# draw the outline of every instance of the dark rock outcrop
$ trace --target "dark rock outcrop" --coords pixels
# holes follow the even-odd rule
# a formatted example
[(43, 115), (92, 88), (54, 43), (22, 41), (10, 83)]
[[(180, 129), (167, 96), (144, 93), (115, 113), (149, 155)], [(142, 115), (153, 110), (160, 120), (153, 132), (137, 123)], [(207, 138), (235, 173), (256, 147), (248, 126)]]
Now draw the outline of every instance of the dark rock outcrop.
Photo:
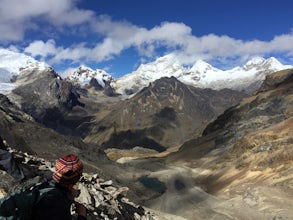
[(69, 152), (81, 153), (83, 150), (87, 156), (87, 152), (91, 152), (92, 157), (103, 163), (107, 157), (102, 153), (95, 149), (95, 147), (86, 144), (76, 137), (66, 136), (61, 135), (37, 122), (28, 114), (24, 112), (14, 104), (4, 95), (0, 94), (0, 135), (2, 139), (4, 139), (11, 148), (32, 154), (37, 155), (46, 159), (55, 159)]
[(50, 68), (44, 70), (40, 70), (37, 68), (33, 69), (29, 68), (25, 68), (21, 70), (20, 74), (17, 78), (16, 83), (20, 85), (11, 93), (12, 98), (14, 93), (14, 100), (18, 100), (18, 103), (22, 110), (33, 117), (37, 121), (41, 123), (49, 126), (53, 126), (62, 118), (65, 113), (69, 111), (75, 106), (84, 106), (84, 104), (79, 101), (79, 95), (75, 89), (72, 84), (67, 81), (62, 80), (54, 70)]

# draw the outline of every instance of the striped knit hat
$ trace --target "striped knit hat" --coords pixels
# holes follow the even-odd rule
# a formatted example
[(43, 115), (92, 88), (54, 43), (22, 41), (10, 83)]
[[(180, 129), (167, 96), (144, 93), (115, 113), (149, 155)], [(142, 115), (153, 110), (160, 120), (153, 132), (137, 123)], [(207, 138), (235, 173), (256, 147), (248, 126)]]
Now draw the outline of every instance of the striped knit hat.
[(56, 161), (55, 170), (53, 174), (53, 178), (56, 182), (61, 184), (68, 185), (75, 184), (79, 179), (82, 173), (83, 169), (83, 165), (81, 161), (77, 156), (73, 154), (69, 154), (64, 156)]

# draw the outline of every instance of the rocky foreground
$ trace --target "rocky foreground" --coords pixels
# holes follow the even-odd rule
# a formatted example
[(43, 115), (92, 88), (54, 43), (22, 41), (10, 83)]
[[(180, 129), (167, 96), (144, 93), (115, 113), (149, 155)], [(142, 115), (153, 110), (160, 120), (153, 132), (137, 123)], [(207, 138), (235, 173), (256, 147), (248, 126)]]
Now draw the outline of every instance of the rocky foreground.
[[(80, 203), (84, 204), (87, 208), (88, 212), (88, 219), (103, 219), (107, 220), (111, 219), (132, 220), (147, 220), (170, 219), (181, 219), (174, 217), (165, 215), (157, 214), (139, 205), (136, 205), (127, 198), (128, 187), (120, 187), (114, 186), (112, 180), (105, 180), (96, 174), (83, 173), (80, 181), (76, 186), (76, 188), (79, 192), (79, 196), (75, 200)], [(54, 163), (45, 160), (41, 158), (8, 148), (16, 161), (20, 161), (22, 166), (24, 167), (25, 175), (29, 178), (22, 183), (18, 183), (4, 171), (0, 170), (0, 176), (1, 180), (0, 187), (0, 198), (1, 198), (10, 194), (25, 186), (44, 181), (49, 179), (54, 169)], [(74, 217), (74, 208), (73, 206), (72, 213)]]

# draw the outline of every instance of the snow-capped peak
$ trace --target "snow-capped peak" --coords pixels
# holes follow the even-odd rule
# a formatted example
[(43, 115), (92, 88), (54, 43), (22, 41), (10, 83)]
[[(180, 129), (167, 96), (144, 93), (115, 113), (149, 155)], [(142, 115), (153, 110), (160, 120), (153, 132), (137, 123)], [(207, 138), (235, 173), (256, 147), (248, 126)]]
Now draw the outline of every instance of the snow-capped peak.
[(122, 77), (116, 81), (116, 88), (118, 92), (123, 94), (127, 91), (132, 91), (134, 92), (147, 85), (151, 82), (162, 77), (169, 77), (173, 76), (184, 83), (198, 87), (217, 89), (229, 88), (233, 89), (242, 90), (256, 83), (258, 87), (265, 78), (267, 74), (284, 69), (291, 68), (293, 66), (281, 64), (276, 58), (272, 57), (267, 59), (260, 57), (255, 57), (247, 62), (243, 67), (238, 67), (228, 70), (221, 70), (216, 68), (202, 60), (197, 60), (194, 65), (190, 68), (182, 65), (180, 61), (172, 54), (160, 58), (150, 63), (141, 65), (137, 70), (132, 73)]
[(163, 77), (169, 77), (173, 76), (178, 78), (183, 74), (187, 73), (187, 70), (182, 64), (177, 57), (173, 54), (169, 54), (155, 60), (155, 61), (145, 64), (141, 64), (137, 70), (130, 74), (128, 74), (118, 79), (115, 84), (115, 88), (118, 93), (124, 94), (126, 90), (130, 90), (135, 93), (140, 89), (148, 85), (149, 83), (154, 81)]
[(96, 79), (99, 84), (103, 87), (105, 87), (105, 82), (110, 82), (114, 80), (112, 76), (105, 71), (101, 69), (98, 69), (94, 70), (91, 68), (84, 65), (79, 66), (74, 72), (70, 74), (67, 78), (71, 81), (75, 83), (77, 83), (83, 86), (88, 85), (90, 85), (90, 81), (93, 79)]
[[(265, 59), (261, 57), (255, 57), (247, 62), (243, 67), (238, 67), (228, 70), (221, 70), (216, 68), (202, 60), (197, 60), (192, 67), (184, 66), (176, 54), (168, 54), (150, 63), (145, 64), (141, 64), (137, 70), (120, 78), (115, 81), (113, 77), (105, 71), (101, 69), (94, 70), (84, 65), (71, 72), (67, 78), (73, 82), (81, 85), (85, 85), (101, 87), (109, 86), (116, 89), (116, 92), (123, 94), (133, 94), (154, 81), (163, 77), (175, 77), (184, 83), (198, 87), (216, 89), (229, 88), (241, 90), (246, 88), (251, 85), (256, 83), (259, 85), (265, 78), (270, 73), (284, 69), (292, 68), (292, 66), (281, 64), (276, 58), (272, 57)], [(49, 67), (47, 64), (37, 61), (33, 58), (24, 54), (19, 53), (0, 48), (0, 90), (12, 89), (10, 81), (13, 76), (20, 74), (20, 69), (34, 70), (36, 69), (41, 70)]]
[[(275, 58), (273, 57), (271, 57), (267, 59), (267, 63), (271, 64), (270, 65), (276, 69), (278, 69), (286, 67), (286, 66), (285, 66), (281, 63)], [(290, 68), (290, 66), (287, 66), (288, 67)]]
[(198, 60), (197, 60), (195, 64), (194, 63), (193, 68), (198, 69), (204, 69), (212, 67), (211, 66), (211, 65), (200, 59)]
[(136, 74), (146, 79), (154, 80), (158, 79), (162, 77), (169, 77), (173, 75), (176, 75), (185, 70), (182, 66), (182, 65), (175, 55), (171, 54), (167, 55), (159, 58), (153, 62), (146, 64), (141, 64), (134, 74)]
[(30, 66), (34, 66), (32, 65), (38, 66), (41, 68), (49, 66), (46, 63), (40, 62), (31, 57), (21, 53), (11, 51), (6, 49), (0, 48), (0, 69), (3, 73), (5, 71), (9, 76), (16, 75), (18, 75), (20, 71), (19, 72), (20, 68), (24, 68)]
[[(243, 68), (247, 70), (254, 69), (252, 68), (260, 69), (267, 68), (265, 69), (270, 69), (275, 71), (286, 68), (284, 65), (279, 62), (276, 58), (272, 57), (265, 59), (261, 57), (255, 57), (246, 63)], [(288, 66), (286, 67), (290, 68), (290, 66)]]
[(197, 60), (195, 64), (194, 64), (190, 70), (190, 72), (197, 72), (203, 74), (205, 74), (211, 71), (214, 72), (218, 72), (222, 71), (214, 67), (206, 62), (202, 60)]
[(247, 62), (245, 66), (256, 65), (258, 65), (266, 61), (263, 57), (255, 57), (253, 58)]
[(4, 69), (8, 72), (15, 75), (19, 74), (19, 68), (28, 66), (30, 64), (38, 62), (33, 58), (24, 54), (15, 52), (8, 50), (0, 48), (0, 67), (2, 70)]
[(40, 62), (31, 57), (21, 53), (11, 51), (6, 49), (0, 48), (0, 91), (5, 93), (5, 92), (13, 89), (15, 85), (10, 82), (13, 76), (21, 74), (20, 73), (20, 69), (29, 68), (37, 68), (38, 70), (42, 70), (49, 67), (46, 63), (42, 62)]

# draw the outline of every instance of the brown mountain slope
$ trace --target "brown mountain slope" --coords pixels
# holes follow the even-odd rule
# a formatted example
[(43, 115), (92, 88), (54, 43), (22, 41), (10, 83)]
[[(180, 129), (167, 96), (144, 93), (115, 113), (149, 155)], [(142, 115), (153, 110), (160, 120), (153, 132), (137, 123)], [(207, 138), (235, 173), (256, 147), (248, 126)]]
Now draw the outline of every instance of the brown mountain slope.
[(207, 123), (214, 119), (227, 108), (235, 104), (245, 96), (243, 93), (230, 90), (226, 90), (216, 91), (208, 89), (200, 89), (188, 86), (182, 83), (172, 76), (171, 78), (162, 78), (149, 85), (133, 97), (120, 103), (107, 115), (102, 120), (98, 120), (90, 124), (90, 132), (85, 138), (86, 142), (96, 143), (105, 148), (131, 149), (138, 146), (155, 150), (161, 152), (167, 148), (176, 146), (193, 137), (201, 134)]

